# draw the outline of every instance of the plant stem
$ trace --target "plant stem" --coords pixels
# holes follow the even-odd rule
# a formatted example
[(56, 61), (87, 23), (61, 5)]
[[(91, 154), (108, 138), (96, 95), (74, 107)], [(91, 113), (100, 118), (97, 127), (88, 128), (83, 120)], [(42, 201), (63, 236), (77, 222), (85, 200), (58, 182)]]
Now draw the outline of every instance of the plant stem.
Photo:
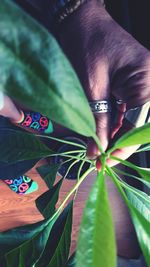
[(135, 170), (142, 169), (142, 167), (140, 167), (132, 163), (125, 160), (123, 160), (119, 158), (112, 156), (110, 158), (115, 160), (121, 163), (126, 166)]
[(88, 175), (94, 170), (95, 170), (95, 167), (92, 167), (90, 168), (82, 175), (80, 179), (68, 193), (63, 201), (57, 210), (55, 214), (58, 213), (60, 213), (66, 203), (70, 197), (76, 190), (84, 180), (87, 176)]
[(78, 159), (74, 161), (73, 161), (68, 168), (65, 174), (64, 179), (65, 179), (70, 170), (79, 160)]
[[(140, 193), (139, 191), (141, 190), (137, 191), (139, 190), (137, 190), (133, 187), (129, 185), (124, 181), (113, 171), (114, 175), (118, 178), (118, 182), (122, 185), (121, 186), (128, 190), (132, 192), (141, 198), (145, 201), (149, 203), (150, 203), (150, 199), (148, 195), (148, 197), (146, 197), (142, 194), (141, 193), (143, 193), (143, 192)], [(147, 196), (145, 192), (144, 194)]]
[(115, 173), (124, 175), (130, 177), (139, 181), (145, 185), (149, 188), (150, 188), (150, 183), (147, 181), (143, 180), (143, 179), (136, 176), (123, 171), (118, 169), (119, 168), (113, 167), (112, 168), (112, 169)]
[[(82, 161), (78, 170), (77, 177), (77, 181), (81, 180), (80, 179), (80, 176), (82, 168), (85, 162)], [(75, 199), (78, 191), (78, 188), (77, 188), (74, 195), (74, 199)]]
[[(80, 155), (79, 153), (83, 153), (82, 154), (86, 151), (84, 150), (74, 150), (72, 151), (68, 150), (70, 151), (65, 151), (61, 153), (57, 153), (51, 154), (52, 156), (55, 155), (55, 156), (58, 155), (56, 156), (63, 155), (67, 155), (74, 154), (75, 153), (76, 155), (76, 153)], [(77, 155), (77, 156), (78, 156), (79, 155)]]
[(101, 160), (102, 164), (102, 168), (101, 170), (104, 176), (105, 173), (106, 163), (106, 155), (104, 155), (106, 154), (102, 155)]
[(60, 164), (61, 166), (66, 163), (70, 161), (72, 161), (72, 159), (70, 158), (64, 161)]
[(77, 147), (84, 148), (85, 150), (86, 146), (83, 145), (78, 143), (72, 142), (67, 140), (61, 139), (55, 137), (49, 136), (45, 136), (37, 134), (35, 136), (42, 138), (54, 140), (62, 143), (73, 145)]
[(106, 169), (108, 174), (112, 179), (118, 190), (120, 194), (124, 200), (128, 208), (130, 208), (129, 200), (128, 199), (118, 180), (115, 176), (113, 172), (110, 167), (109, 168), (107, 164), (106, 167)]
[(78, 159), (82, 161), (91, 163), (91, 161), (89, 160), (80, 158), (76, 156), (66, 155), (62, 153), (55, 153), (57, 154), (53, 154), (47, 155), (47, 157), (56, 156), (60, 156), (58, 155), (65, 157), (74, 159)]

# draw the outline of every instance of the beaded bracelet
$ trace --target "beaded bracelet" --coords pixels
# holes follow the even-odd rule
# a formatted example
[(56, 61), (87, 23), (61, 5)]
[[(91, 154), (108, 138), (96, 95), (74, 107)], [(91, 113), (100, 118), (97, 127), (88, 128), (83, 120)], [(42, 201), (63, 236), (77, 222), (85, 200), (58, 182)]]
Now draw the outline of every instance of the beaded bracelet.
[(59, 22), (61, 22), (70, 15), (76, 10), (84, 3), (88, 0), (73, 0), (75, 1), (71, 1), (57, 14), (56, 20)]
[(51, 20), (52, 20), (56, 22), (60, 22), (62, 21), (76, 10), (81, 5), (88, 0), (57, 0), (59, 1), (55, 1), (55, 3), (50, 3), (50, 15), (49, 13)]
[[(51, 20), (55, 21), (56, 22), (61, 22), (67, 17), (70, 15), (84, 3), (88, 0), (58, 0), (54, 2), (51, 1), (50, 4), (50, 16)], [(101, 4), (105, 7), (104, 0), (99, 0)]]

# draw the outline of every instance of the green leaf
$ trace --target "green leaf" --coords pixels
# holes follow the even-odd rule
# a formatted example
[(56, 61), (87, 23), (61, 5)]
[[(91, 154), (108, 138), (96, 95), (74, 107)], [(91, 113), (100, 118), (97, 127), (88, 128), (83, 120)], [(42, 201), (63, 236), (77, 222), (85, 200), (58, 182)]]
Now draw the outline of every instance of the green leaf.
[(70, 247), (71, 239), (72, 222), (73, 202), (71, 202), (65, 209), (61, 215), (59, 217), (53, 227), (51, 232), (45, 249), (41, 258), (35, 267), (44, 267), (42, 266), (49, 267), (53, 267), (55, 266), (60, 267), (64, 267), (68, 259)]
[(122, 159), (111, 156), (110, 158), (114, 159), (120, 162), (124, 165), (128, 167), (133, 169), (133, 170), (137, 171), (137, 172), (142, 178), (148, 182), (150, 182), (150, 169), (148, 168), (143, 168), (133, 164), (132, 163), (125, 160), (120, 160)]
[(130, 211), (135, 228), (139, 242), (140, 245), (144, 255), (146, 261), (148, 265), (148, 267), (150, 267), (150, 222), (144, 217), (142, 213), (141, 215), (141, 209), (139, 205), (138, 208), (138, 209), (134, 207), (135, 203), (134, 204), (129, 201), (126, 194), (125, 193), (120, 184), (118, 178), (114, 172), (113, 173), (110, 167), (106, 166), (108, 173), (113, 180), (117, 188), (125, 202), (128, 207)]
[(130, 209), (132, 218), (137, 235), (139, 242), (140, 245), (143, 252), (144, 257), (147, 263), (147, 266), (150, 267), (150, 222), (137, 210), (134, 206), (130, 206)]
[(82, 266), (91, 267), (103, 266), (108, 267), (116, 267), (116, 247), (114, 230), (110, 208), (109, 206), (107, 193), (105, 184), (104, 175), (100, 172), (94, 185), (91, 191), (85, 207), (82, 221), (79, 234), (79, 238), (77, 248), (77, 256), (76, 261), (77, 259), (76, 267), (84, 267)]
[(131, 174), (127, 172), (125, 172), (115, 167), (112, 167), (112, 169), (116, 174), (116, 172), (120, 174), (122, 174), (126, 176), (130, 177), (137, 180), (141, 182), (149, 188), (150, 188), (150, 182), (148, 182), (143, 179)]
[(40, 175), (47, 185), (49, 189), (51, 189), (55, 181), (58, 170), (60, 166), (60, 164), (52, 164), (54, 165), (50, 164), (52, 165), (47, 165), (41, 166), (36, 168), (37, 171)]
[(36, 205), (38, 209), (44, 217), (45, 218), (51, 217), (54, 214), (55, 210), (55, 206), (58, 200), (60, 188), (62, 184), (63, 178), (54, 186), (54, 187), (44, 193), (36, 199)]
[(137, 196), (142, 201), (145, 203), (147, 203), (147, 207), (148, 205), (150, 208), (149, 203), (150, 205), (150, 199), (149, 195), (148, 195), (144, 192), (136, 188), (131, 186), (124, 182), (121, 183), (123, 187), (128, 191), (126, 192), (131, 192), (135, 194), (135, 196)]
[[(45, 157), (52, 154), (53, 152), (47, 147), (37, 138), (32, 134), (21, 131), (12, 130), (8, 129), (1, 129), (0, 150), (1, 151), (0, 156), (0, 161), (4, 162), (9, 163), (30, 159), (34, 159), (38, 158)], [(3, 139), (4, 140), (6, 141), (4, 143)], [(7, 147), (6, 145), (7, 142)]]
[(0, 260), (1, 266), (6, 267), (7, 265), (4, 257), (5, 253), (6, 253), (30, 239), (35, 235), (43, 230), (47, 224), (47, 221), (49, 220), (44, 220), (37, 223), (26, 225), (2, 232), (0, 234)]
[(17, 267), (15, 266), (22, 267), (30, 267), (34, 265), (38, 260), (41, 256), (43, 252), (45, 247), (50, 233), (53, 225), (56, 220), (58, 216), (58, 214), (54, 216), (53, 219), (49, 219), (48, 218), (47, 223), (43, 229), (43, 230), (36, 234), (31, 238), (16, 248), (10, 251), (5, 255), (7, 263), (7, 267)]
[(144, 125), (144, 126), (136, 128), (130, 131), (125, 134), (120, 138), (116, 141), (112, 149), (109, 150), (113, 151), (117, 149), (129, 146), (140, 144), (145, 144), (150, 143), (150, 123), (148, 123)]
[(140, 175), (142, 178), (149, 182), (150, 182), (150, 169), (149, 168), (145, 168), (139, 167), (135, 169)]
[(113, 173), (117, 179), (119, 183), (120, 183), (122, 187), (126, 189), (127, 192), (132, 192), (138, 197), (141, 199), (141, 202), (143, 199), (144, 203), (147, 203), (147, 205), (150, 204), (150, 199), (149, 195), (148, 195), (144, 192), (130, 185), (120, 178), (117, 174), (113, 172)]
[[(127, 189), (126, 188), (126, 192), (128, 199), (132, 205), (133, 206), (138, 210), (143, 217), (145, 217), (146, 220), (150, 222), (150, 203), (148, 203), (148, 201), (144, 201), (144, 198), (139, 196)], [(140, 192), (140, 190), (137, 191), (142, 195), (140, 196), (144, 196), (148, 198), (149, 198), (149, 201), (150, 201), (150, 197), (146, 194), (144, 192)]]
[(1, 64), (0, 71), (0, 89), (5, 91), (9, 95), (33, 110), (38, 111), (60, 124), (74, 131), (86, 136), (92, 136), (96, 132), (95, 121), (84, 93), (79, 81), (69, 62), (52, 35), (25, 13), (11, 1), (3, 0), (0, 6), (0, 60)]

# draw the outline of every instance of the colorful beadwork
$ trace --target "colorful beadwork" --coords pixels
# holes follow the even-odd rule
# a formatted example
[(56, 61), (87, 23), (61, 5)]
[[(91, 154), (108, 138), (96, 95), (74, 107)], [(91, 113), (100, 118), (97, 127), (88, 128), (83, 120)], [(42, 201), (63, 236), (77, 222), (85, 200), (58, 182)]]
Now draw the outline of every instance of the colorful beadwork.
[(29, 112), (24, 112), (24, 117), (22, 121), (18, 123), (24, 127), (29, 127), (29, 128), (34, 130), (37, 131), (45, 133), (52, 133), (53, 131), (53, 125), (51, 121), (45, 116), (44, 116), (41, 114), (37, 112), (31, 112), (27, 111)]
[(38, 186), (37, 183), (27, 176), (23, 175), (21, 176), (20, 176), (14, 179), (7, 179), (3, 181), (8, 185), (11, 190), (20, 195), (25, 194), (31, 193), (36, 190), (37, 190)]

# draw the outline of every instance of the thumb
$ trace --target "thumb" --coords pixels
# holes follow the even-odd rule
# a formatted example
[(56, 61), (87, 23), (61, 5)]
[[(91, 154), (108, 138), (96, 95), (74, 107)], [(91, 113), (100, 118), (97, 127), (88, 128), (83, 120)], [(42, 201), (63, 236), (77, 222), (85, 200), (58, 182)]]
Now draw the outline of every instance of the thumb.
[[(96, 133), (100, 141), (102, 147), (104, 151), (107, 149), (110, 137), (110, 113), (97, 113), (96, 115), (95, 113), (96, 127)], [(87, 156), (88, 158), (93, 159), (97, 158), (100, 154), (100, 152), (96, 144), (93, 139), (89, 139), (88, 141), (87, 152)]]
[(0, 109), (0, 115), (5, 116), (3, 117), (7, 117), (13, 121), (16, 122), (20, 120), (21, 120), (22, 116), (21, 112), (19, 111), (13, 102), (8, 96), (4, 95), (1, 92), (0, 97), (0, 104), (1, 102)]

